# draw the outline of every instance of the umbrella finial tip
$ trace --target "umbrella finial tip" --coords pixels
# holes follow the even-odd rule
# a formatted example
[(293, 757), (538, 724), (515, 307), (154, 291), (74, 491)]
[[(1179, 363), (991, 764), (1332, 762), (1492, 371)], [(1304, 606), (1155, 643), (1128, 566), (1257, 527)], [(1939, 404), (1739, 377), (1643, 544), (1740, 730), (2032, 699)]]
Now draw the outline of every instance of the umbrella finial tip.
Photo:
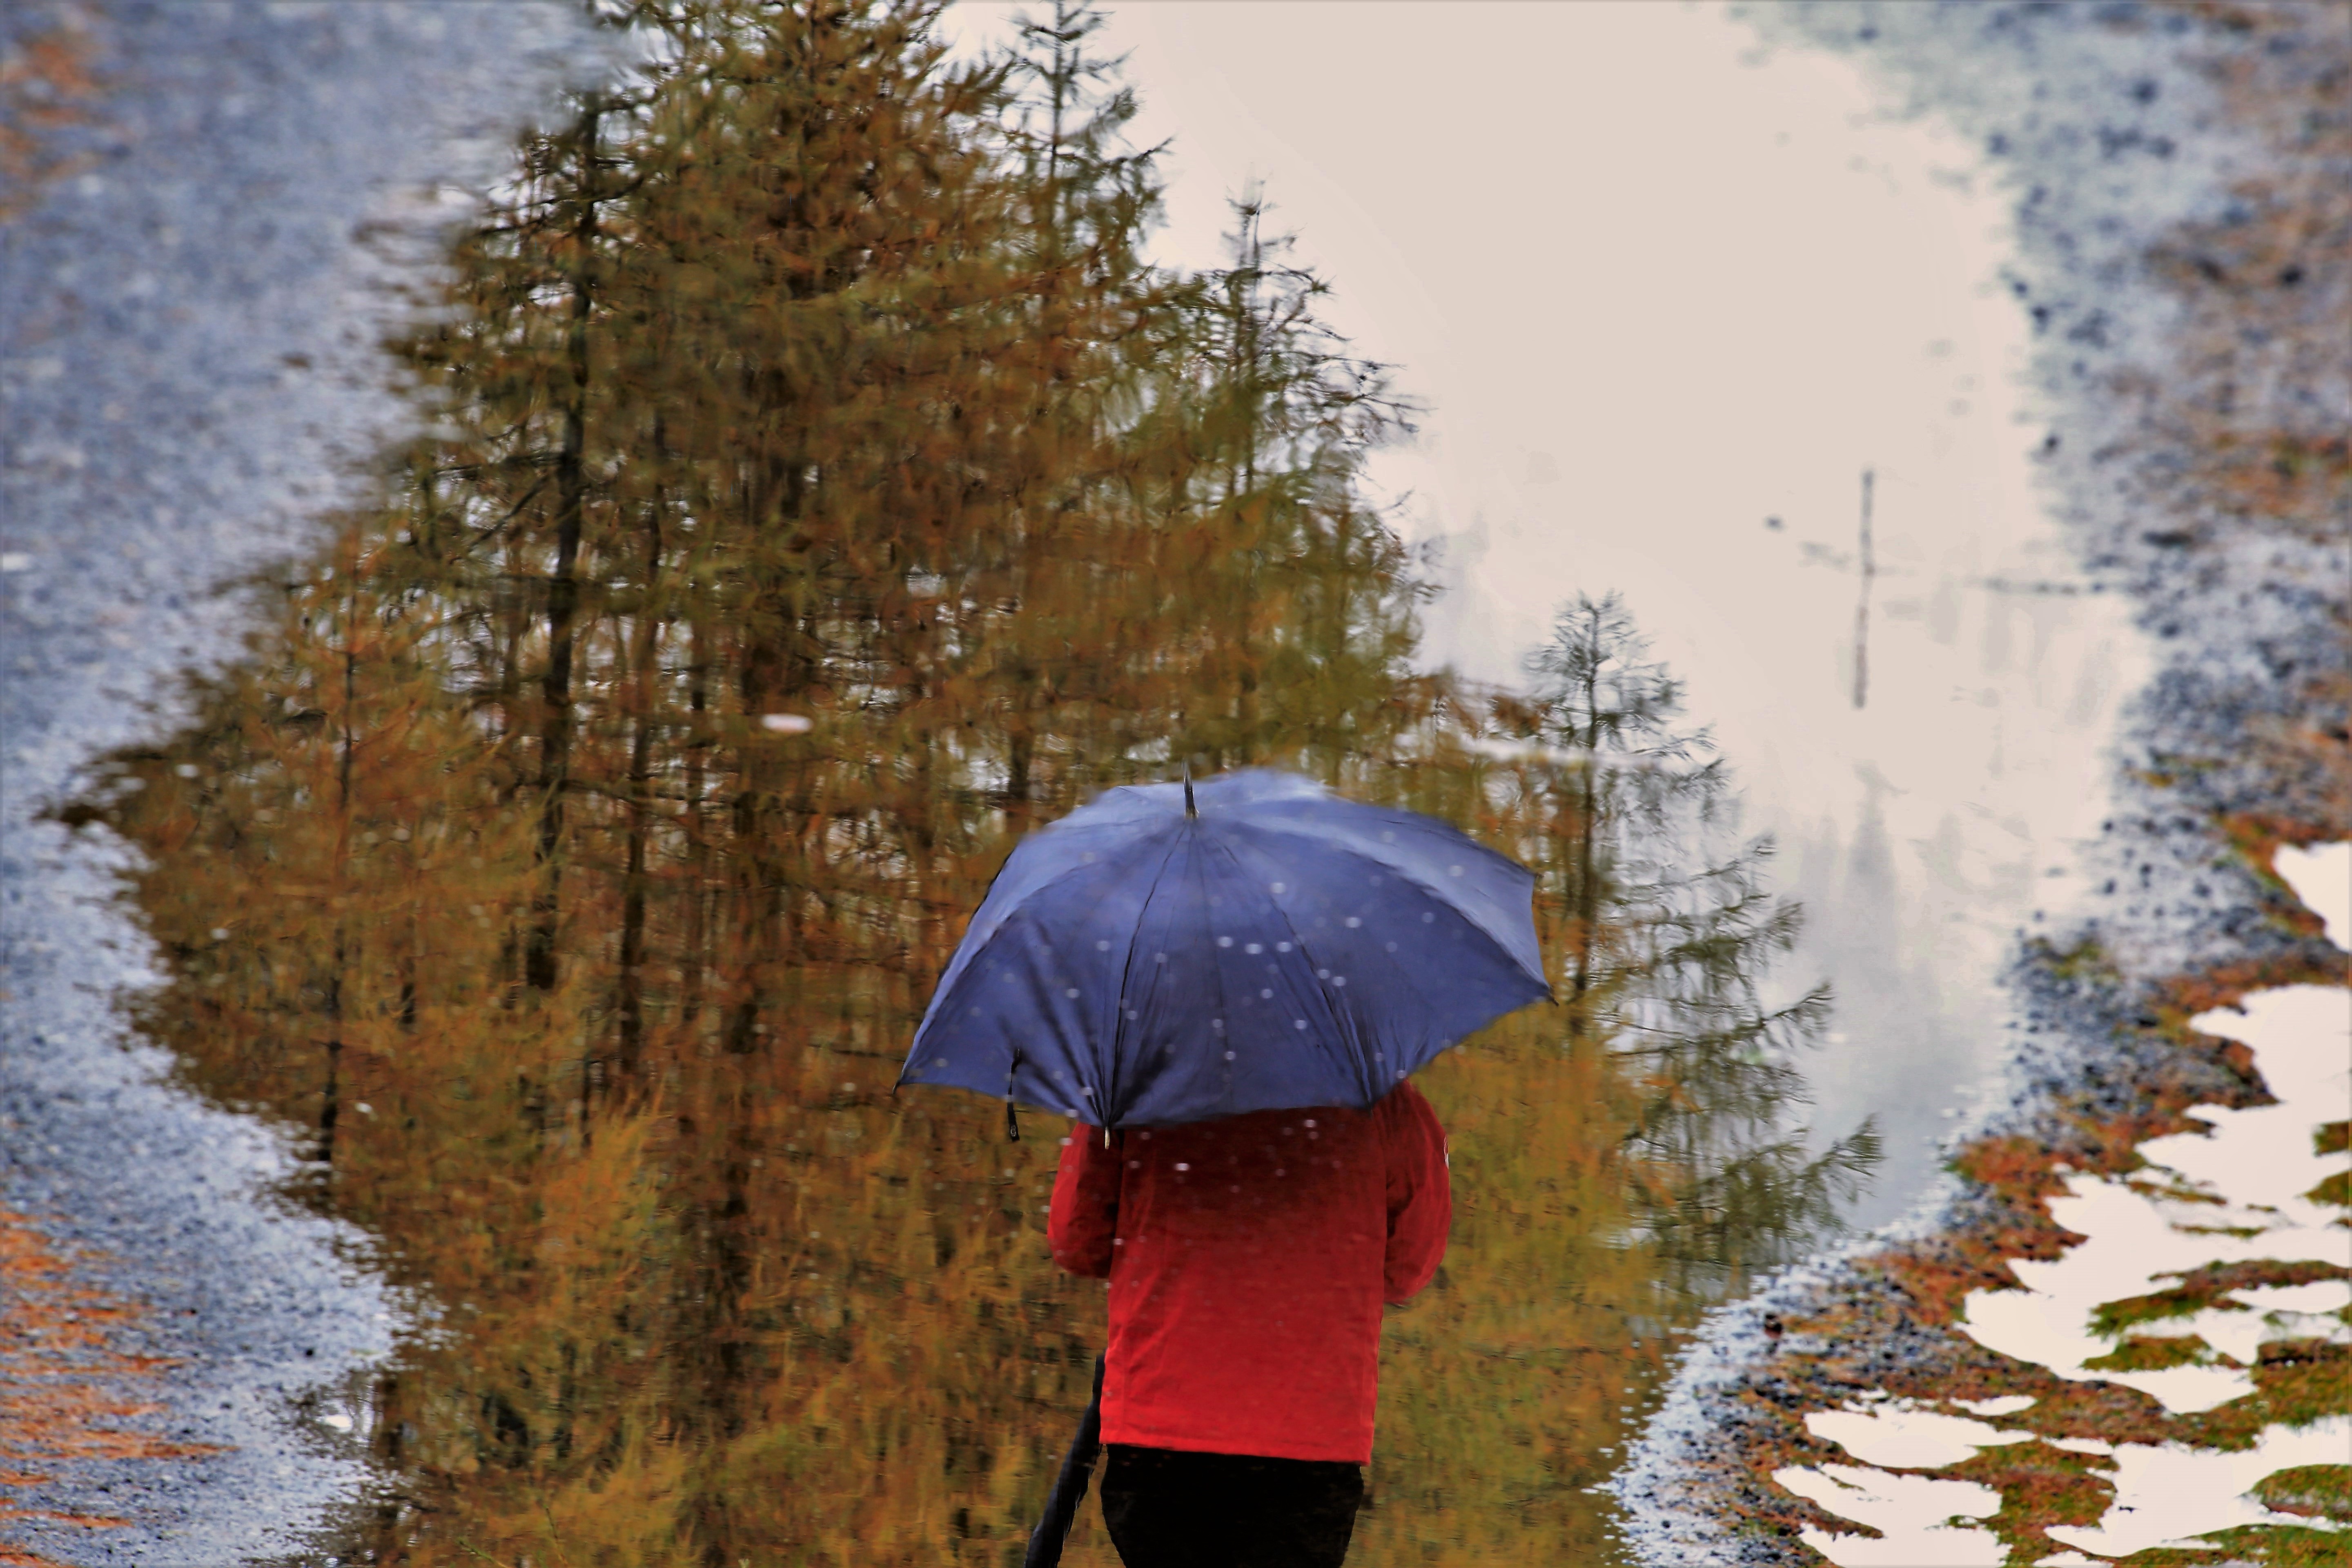
[(1189, 766), (1188, 763), (1184, 764), (1182, 778), (1184, 792), (1185, 814), (1188, 818), (1197, 818), (1198, 813), (1195, 803)]

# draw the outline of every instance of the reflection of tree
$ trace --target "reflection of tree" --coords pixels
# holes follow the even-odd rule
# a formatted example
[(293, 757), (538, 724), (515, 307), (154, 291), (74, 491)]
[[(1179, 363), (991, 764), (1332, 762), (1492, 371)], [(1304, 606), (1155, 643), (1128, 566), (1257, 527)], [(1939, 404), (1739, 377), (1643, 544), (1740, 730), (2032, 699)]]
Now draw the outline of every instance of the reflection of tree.
[[(1948, 884), (1906, 882), (1905, 865), (1936, 864), (1928, 843), (1900, 843), (1889, 829), (1887, 802), (1903, 793), (1866, 762), (1853, 770), (1863, 795), (1852, 819), (1842, 826), (1825, 816), (1801, 841), (1796, 882), (1809, 900), (1803, 946), (1812, 960), (1831, 968), (1838, 979), (1838, 1027), (1824, 1070), (1836, 1083), (1822, 1099), (1845, 1115), (1860, 1105), (1876, 1106), (1887, 1156), (1879, 1171), (1878, 1208), (1913, 1189), (1933, 1163), (1941, 1114), (1959, 1088), (1957, 1079), (1970, 1058), (1968, 1028), (1948, 1010), (1942, 982), (1944, 967), (1959, 960), (1949, 928)], [(1958, 847), (1958, 826), (1948, 822), (1945, 841)]]
[(1646, 1222), (1682, 1266), (1733, 1279), (1751, 1266), (1782, 1260), (1829, 1230), (1879, 1155), (1871, 1124), (1814, 1153), (1788, 1118), (1807, 1097), (1796, 1057), (1825, 1029), (1831, 997), (1825, 984), (1778, 1007), (1762, 1000), (1764, 979), (1798, 935), (1801, 911), (1765, 885), (1771, 840), (1736, 837), (1737, 796), (1707, 732), (1681, 727), (1682, 687), (1663, 665), (1646, 659), (1648, 646), (1615, 594), (1597, 600), (1582, 595), (1558, 613), (1551, 639), (1528, 660), (1536, 685), (1524, 724), (1580, 760), (1549, 773), (1542, 786), (1552, 835), (1541, 875), (1570, 916), (1562, 991), (1570, 1041), (1598, 1038), (1634, 1071), (1644, 1099), (1631, 1139), (1672, 1173), (1651, 1190)]
[(1407, 410), (1317, 317), (1324, 289), (1240, 203), (1230, 266), (1201, 277), (1164, 274), (1138, 257), (1155, 176), (1116, 136), (1129, 107), (1071, 6), (1025, 29), (1022, 69), (949, 65), (916, 6), (682, 0), (629, 13), (663, 36), (635, 76), (528, 145), (505, 205), (455, 251), (456, 309), (410, 346), (447, 416), (245, 664), (202, 693), (203, 723), (122, 766), (145, 786), (117, 815), (153, 859), (140, 895), (175, 968), (149, 1016), (212, 1092), (311, 1124), (322, 1101), (318, 1041), (340, 1015), (335, 1160), (313, 1196), (378, 1237), (395, 1272), (447, 1312), (379, 1388), (370, 1443), (401, 1481), (354, 1555), (387, 1563), (1003, 1562), (1088, 1391), (1100, 1294), (1055, 1274), (1036, 1232), (1053, 1140), (1003, 1144), (993, 1105), (881, 1091), (967, 917), (1017, 834), (1107, 786), (1195, 763), (1277, 762), (1444, 816), (1544, 866), (1543, 934), (1575, 975), (1570, 1051), (1545, 1013), (1515, 1017), (1431, 1069), (1461, 1176), (1455, 1256), (1434, 1298), (1399, 1318), (1382, 1426), (1387, 1479), (1416, 1501), (1367, 1537), (1442, 1514), (1464, 1561), (1522, 1562), (1529, 1528), (1592, 1562), (1606, 1533), (1590, 1486), (1657, 1352), (1633, 1333), (1801, 1232), (1803, 1181), (1828, 1173), (1779, 1131), (1797, 1080), (1785, 1060), (1821, 1005), (1761, 1011), (1753, 982), (1794, 921), (1759, 889), (1753, 846), (1710, 868), (1689, 858), (1728, 803), (1701, 738), (1672, 738), (1664, 690), (1595, 667), (1601, 708), (1548, 688), (1527, 728), (1610, 759), (1514, 795), (1461, 749), (1485, 711), (1447, 682), (1411, 672), (1418, 585), (1361, 473)]

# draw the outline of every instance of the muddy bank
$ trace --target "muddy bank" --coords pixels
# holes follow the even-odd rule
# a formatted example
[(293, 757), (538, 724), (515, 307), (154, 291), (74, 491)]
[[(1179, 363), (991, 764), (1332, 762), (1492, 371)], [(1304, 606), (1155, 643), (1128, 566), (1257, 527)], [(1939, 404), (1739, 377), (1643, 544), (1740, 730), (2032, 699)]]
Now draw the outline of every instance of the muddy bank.
[(292, 1169), (292, 1153), (256, 1121), (204, 1106), (172, 1084), (166, 1055), (129, 1035), (113, 998), (153, 978), (157, 957), (111, 902), (127, 850), (98, 823), (71, 827), (42, 815), (81, 787), (91, 757), (168, 731), (177, 673), (234, 657), (250, 605), (230, 584), (316, 542), (321, 514), (356, 491), (367, 456), (405, 416), (375, 349), (456, 216), (562, 71), (587, 68), (591, 47), (572, 5), (162, 5), (119, 2), (0, 6), (0, 1202), (29, 1227), (4, 1233), (21, 1272), (0, 1372), (79, 1392), (47, 1417), (21, 1401), (1, 1437), (13, 1459), (0, 1483), (0, 1548), (14, 1561), (215, 1564), (285, 1551), (360, 1477), (358, 1456), (313, 1406), (322, 1389), (387, 1351), (395, 1305), (361, 1264), (356, 1235), (292, 1213), (266, 1194)]
[[(2140, 1461), (2159, 1454), (2252, 1455), (2228, 1492), (2312, 1467), (2291, 1447), (2347, 1418), (2346, 1312), (2292, 1315), (2226, 1346), (2177, 1332), (2203, 1313), (2256, 1310), (2276, 1291), (2324, 1309), (2352, 1268), (2352, 1232), (2319, 1258), (2300, 1240), (2269, 1261), (2122, 1279), (2098, 1321), (2115, 1350), (2090, 1371), (2001, 1354), (1977, 1291), (2009, 1291), (2082, 1243), (2083, 1203), (2166, 1170), (2147, 1146), (2287, 1099), (2247, 1042), (2268, 998), (2345, 984), (2345, 955), (2273, 864), (2280, 847), (2352, 838), (2352, 743), (2347, 743), (2347, 337), (2352, 331), (2351, 13), (2332, 5), (1818, 5), (1751, 14), (1777, 47), (1832, 47), (1864, 60), (1903, 111), (1938, 114), (1982, 143), (2015, 196), (2017, 258), (2007, 285), (2038, 333), (2035, 363), (2047, 503), (2065, 522), (2084, 570), (2133, 600), (2158, 668), (2116, 735), (2111, 804), (2082, 907), (2045, 910), (2021, 937), (2011, 973), (2006, 1068), (1987, 1110), (1952, 1142), (1952, 1175), (1907, 1219), (1711, 1320), (1617, 1486), (1648, 1562), (1919, 1562), (1920, 1538), (1885, 1529), (1892, 1493), (1965, 1480), (1979, 1493), (1919, 1492), (1928, 1513), (1982, 1521), (1933, 1539), (1956, 1561), (2084, 1563), (2160, 1544), (2126, 1531)], [(2319, 1500), (2272, 1486), (2256, 1524), (2180, 1553), (2296, 1562), (2346, 1510), (2321, 1476)], [(1869, 1479), (1852, 1464), (1874, 1447), (1838, 1420), (1877, 1420), (1881, 1404), (1945, 1447), (1880, 1448)], [(2151, 1393), (2145, 1373), (2192, 1367), (2232, 1381), (2215, 1405)], [(2157, 1194), (2227, 1205), (2228, 1192)], [(2161, 1319), (2169, 1337), (2130, 1331)]]

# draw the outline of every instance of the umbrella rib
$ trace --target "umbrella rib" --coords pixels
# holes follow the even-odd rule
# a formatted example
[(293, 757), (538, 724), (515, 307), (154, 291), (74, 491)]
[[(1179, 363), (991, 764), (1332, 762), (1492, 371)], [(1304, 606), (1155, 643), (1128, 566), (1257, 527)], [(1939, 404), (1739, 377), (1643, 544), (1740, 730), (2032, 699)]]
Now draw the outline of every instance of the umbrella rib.
[[(1229, 1023), (1231, 1014), (1224, 987), (1223, 967), (1215, 961), (1213, 947), (1207, 962), (1217, 995), (1217, 1012), (1214, 1016), (1223, 1025), (1219, 1031), (1220, 1049), (1223, 1042), (1230, 1039), (1233, 1032)], [(1201, 891), (1205, 899), (1207, 891), (1205, 872), (1196, 856), (1194, 862), (1195, 868), (1201, 872)], [(1224, 1079), (1224, 1089), (1229, 1100), (1232, 1084), (1232, 1071), (1227, 1068)]]
[(1116, 1090), (1125, 1019), (1125, 1008), (1144, 919), (1149, 913), (1169, 864), (1184, 840), (1181, 831), (1171, 842), (1139, 907), (1137, 919), (1121, 971), (1119, 1004), (1115, 1009), (1114, 1032), (1106, 1056), (1114, 1082), (1106, 1086), (1098, 1110), (1108, 1122)]
[[(1077, 923), (1081, 926), (1092, 925), (1102, 905), (1112, 897), (1115, 890), (1108, 879), (1097, 892), (1092, 904), (1088, 906), (1086, 918)], [(1087, 862), (1057, 876), (1033, 892), (1042, 892), (1045, 887), (1055, 886), (1089, 864), (1098, 864), (1098, 862)], [(1139, 848), (1135, 858), (1141, 858), (1148, 851), (1148, 844)], [(1116, 1036), (1117, 1023), (1115, 1019), (1115, 1031), (1112, 1043), (1114, 1062), (1116, 1058)], [(1114, 862), (1110, 868), (1116, 869), (1121, 862)], [(1130, 939), (1130, 959), (1132, 951), (1132, 939)], [(1125, 976), (1122, 971), (1121, 980), (1123, 984)], [(1163, 855), (1162, 867), (1166, 863)], [(1006, 924), (1011, 924), (1009, 918)], [(1155, 887), (1157, 879), (1155, 872)]]
[[(1396, 875), (1398, 879), (1483, 935), (1492, 938), (1492, 934), (1447, 899), (1443, 889), (1433, 886), (1383, 860), (1373, 860), (1376, 864)], [(1395, 973), (1421, 1002), (1433, 1017), (1440, 1010), (1440, 1005), (1420, 983), (1420, 973), (1412, 964), (1400, 963), (1395, 968)], [(1278, 903), (1275, 908), (1297, 941), (1302, 952), (1306, 951), (1307, 944)], [(1324, 993), (1328, 1003), (1328, 989)], [(1320, 837), (1312, 835), (1300, 835), (1304, 837)]]
[[(1273, 820), (1250, 824), (1256, 831), (1286, 834), (1367, 858), (1458, 916), (1496, 943), (1523, 971), (1528, 970), (1499, 934), (1454, 900), (1441, 882), (1425, 878), (1415, 869), (1373, 853), (1369, 846), (1359, 846), (1317, 825), (1292, 821)], [(1460, 847), (1448, 842), (1447, 848), (1458, 851), (1462, 847), (1526, 875), (1525, 868), (1492, 848), (1462, 835)], [(1529, 972), (1549, 990), (1549, 978), (1538, 969)]]
[[(1311, 970), (1315, 962), (1306, 939), (1291, 921), (1286, 910), (1269, 894), (1268, 902), (1290, 934)], [(1336, 1021), (1341, 1016), (1342, 1011), (1333, 997), (1328, 984), (1318, 980), (1318, 990), (1327, 1010)], [(1232, 845), (1220, 843), (1219, 847), (1233, 862), (1236, 872), (1241, 872), (1237, 854)], [(1357, 1065), (1360, 1068), (1364, 1065), (1360, 1060)]]
[[(914, 1043), (919, 1047), (926, 1028), (947, 1003), (949, 991), (957, 984), (993, 943), (1023, 906), (1017, 903), (1008, 910), (992, 929), (974, 942), (971, 929), (986, 910), (988, 898), (993, 894), (995, 882), (1001, 879), (1011, 862), (1009, 857), (1005, 867), (1001, 867), (982, 903), (935, 988), (930, 1005), (918, 1026)], [(1023, 895), (1023, 904), (1080, 873), (1094, 862), (1079, 861), (1055, 872)], [(909, 1061), (919, 1052), (910, 1050)]]

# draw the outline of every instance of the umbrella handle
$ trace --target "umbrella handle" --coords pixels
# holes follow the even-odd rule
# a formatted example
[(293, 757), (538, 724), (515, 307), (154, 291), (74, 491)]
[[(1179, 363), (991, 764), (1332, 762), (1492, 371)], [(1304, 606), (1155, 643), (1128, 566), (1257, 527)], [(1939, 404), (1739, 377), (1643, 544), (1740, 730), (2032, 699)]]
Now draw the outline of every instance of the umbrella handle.
[(1092, 1397), (1071, 1444), (1041, 1521), (1031, 1534), (1023, 1568), (1056, 1568), (1100, 1449), (1100, 1410), (1108, 1352), (1097, 1357)]
[(1020, 1142), (1013, 1096), (1014, 1081), (1020, 1059), (1018, 1049), (1013, 1053), (1008, 1068), (1007, 1088), (1005, 1100), (1005, 1126), (1008, 1143)]

